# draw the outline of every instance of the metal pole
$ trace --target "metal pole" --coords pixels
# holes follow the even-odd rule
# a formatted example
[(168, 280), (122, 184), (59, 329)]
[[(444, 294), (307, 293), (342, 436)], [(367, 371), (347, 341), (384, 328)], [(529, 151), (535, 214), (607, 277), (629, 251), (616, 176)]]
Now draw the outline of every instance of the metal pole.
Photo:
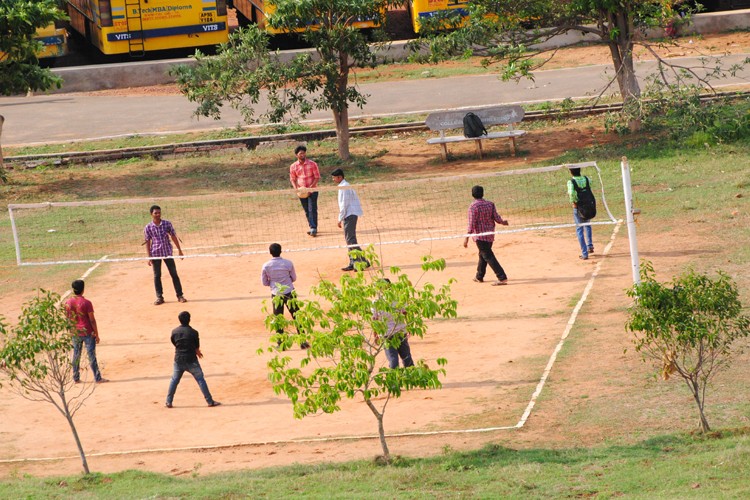
[(633, 208), (633, 200), (630, 170), (627, 158), (623, 155), (621, 165), (624, 196), (629, 243), (631, 259), (631, 265), (634, 284), (640, 284), (639, 260), (635, 220), (634, 216), (641, 211)]
[(13, 213), (13, 209), (12, 205), (8, 205), (8, 212), (11, 224), (12, 232), (13, 235), (16, 254), (17, 261), (17, 265), (20, 266), (22, 261), (21, 259), (20, 244), (17, 230), (15, 220)]

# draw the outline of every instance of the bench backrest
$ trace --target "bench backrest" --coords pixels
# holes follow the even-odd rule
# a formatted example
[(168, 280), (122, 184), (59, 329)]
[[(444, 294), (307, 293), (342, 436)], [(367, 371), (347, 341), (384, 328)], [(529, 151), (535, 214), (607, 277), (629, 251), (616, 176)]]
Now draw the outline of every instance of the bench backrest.
[(457, 111), (447, 111), (432, 113), (428, 115), (425, 121), (426, 125), (432, 130), (443, 130), (463, 128), (463, 118), (468, 112), (472, 112), (478, 116), (486, 127), (494, 125), (505, 124), (512, 124), (522, 121), (525, 113), (522, 107), (516, 106), (500, 106), (472, 109), (468, 109)]

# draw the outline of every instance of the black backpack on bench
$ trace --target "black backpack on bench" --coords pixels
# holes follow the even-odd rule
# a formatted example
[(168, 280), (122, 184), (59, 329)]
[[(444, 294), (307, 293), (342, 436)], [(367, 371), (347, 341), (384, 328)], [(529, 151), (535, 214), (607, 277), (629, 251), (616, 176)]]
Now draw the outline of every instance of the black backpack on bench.
[(487, 135), (487, 131), (480, 118), (476, 114), (469, 112), (464, 116), (463, 120), (464, 136), (468, 138), (478, 138)]

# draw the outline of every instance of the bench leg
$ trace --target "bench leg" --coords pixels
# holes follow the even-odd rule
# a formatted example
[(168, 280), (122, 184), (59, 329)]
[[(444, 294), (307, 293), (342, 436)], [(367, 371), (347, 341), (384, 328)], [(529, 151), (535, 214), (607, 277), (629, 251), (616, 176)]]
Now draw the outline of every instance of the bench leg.
[(448, 157), (447, 143), (443, 143), (441, 144), (442, 148), (442, 157), (443, 161), (447, 161)]
[(478, 155), (479, 159), (482, 159), (483, 157), (482, 142), (481, 140), (476, 140), (477, 150)]
[(516, 148), (515, 137), (510, 137), (510, 143), (511, 143), (510, 147), (512, 155), (512, 156), (516, 156)]

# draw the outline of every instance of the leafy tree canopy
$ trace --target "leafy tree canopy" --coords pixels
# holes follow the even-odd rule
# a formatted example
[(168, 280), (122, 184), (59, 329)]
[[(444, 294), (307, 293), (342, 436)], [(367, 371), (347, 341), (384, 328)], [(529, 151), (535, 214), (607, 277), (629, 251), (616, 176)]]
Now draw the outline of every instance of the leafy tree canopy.
[(46, 90), (54, 86), (60, 87), (62, 81), (48, 70), (39, 67), (37, 53), (42, 47), (40, 42), (34, 39), (37, 28), (45, 27), (57, 20), (65, 19), (64, 13), (58, 9), (57, 0), (1, 0), (0, 5), (0, 95), (9, 95), (39, 90)]
[(735, 352), (734, 343), (750, 334), (750, 317), (744, 314), (736, 284), (729, 276), (720, 271), (715, 279), (690, 269), (666, 285), (657, 281), (650, 262), (641, 266), (641, 282), (628, 290), (628, 295), (636, 300), (629, 310), (630, 316), (625, 328), (635, 334), (634, 342), (636, 350), (646, 359), (654, 361), (660, 369), (663, 378), (667, 379), (675, 374), (684, 380), (691, 391), (699, 411), (701, 427), (704, 432), (710, 430), (704, 411), (706, 390), (712, 378), (727, 367)]
[[(354, 265), (359, 268), (355, 274), (342, 276), (338, 283), (324, 279), (311, 289), (312, 300), (292, 299), (299, 309), (293, 321), (271, 314), (266, 319), (266, 328), (274, 334), (279, 328), (287, 332), (271, 336), (272, 344), (266, 351), (275, 354), (268, 364), (274, 392), (287, 394), (293, 404), (295, 418), (299, 418), (319, 412), (332, 413), (340, 410), (340, 400), (361, 396), (377, 420), (380, 439), (386, 461), (390, 460), (383, 423), (386, 407), (391, 397), (399, 397), (403, 390), (441, 388), (439, 376), (445, 374), (446, 359), (440, 358), (435, 361), (437, 367), (431, 367), (423, 360), (418, 360), (413, 367), (391, 369), (385, 364), (384, 349), (398, 347), (406, 336), (421, 338), (428, 332), (428, 319), (438, 317), (451, 318), (456, 316), (457, 302), (450, 297), (451, 280), (439, 287), (430, 283), (416, 284), (398, 268), (380, 269), (376, 253), (370, 251), (355, 253), (373, 263), (373, 268), (365, 273), (362, 261)], [(294, 342), (308, 342), (311, 346), (299, 362), (276, 351), (277, 340), (287, 349)], [(423, 271), (442, 271), (445, 267), (445, 260), (425, 257), (422, 264)], [(395, 324), (403, 325), (403, 330), (393, 328)]]

